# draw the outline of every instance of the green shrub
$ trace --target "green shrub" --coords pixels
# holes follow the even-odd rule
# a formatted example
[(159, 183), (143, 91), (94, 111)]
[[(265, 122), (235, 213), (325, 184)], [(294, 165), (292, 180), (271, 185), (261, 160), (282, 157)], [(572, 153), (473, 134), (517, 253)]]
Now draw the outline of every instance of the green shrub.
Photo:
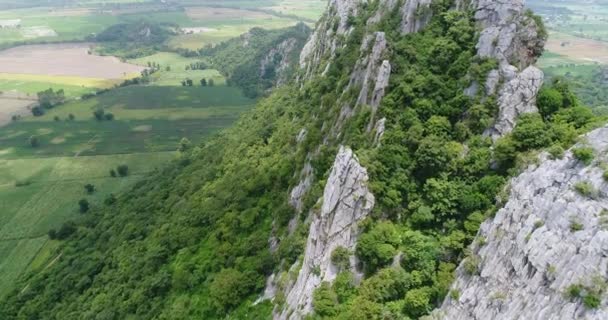
[(349, 268), (350, 264), (350, 251), (344, 247), (340, 246), (336, 248), (332, 251), (331, 258), (331, 262), (337, 267), (341, 269), (345, 269)]
[(579, 284), (571, 284), (566, 290), (566, 296), (571, 299), (573, 299), (580, 298), (582, 293), (583, 287)]
[(584, 226), (578, 219), (574, 218), (570, 220), (570, 231), (572, 232), (576, 232), (580, 231), (584, 229)]
[(590, 292), (582, 299), (584, 304), (587, 309), (597, 309), (601, 304), (601, 298), (599, 294)]
[(463, 265), (465, 272), (469, 275), (477, 275), (479, 272), (479, 265), (481, 262), (481, 258), (477, 255), (474, 254), (470, 255), (464, 260)]
[(598, 192), (590, 182), (584, 181), (580, 181), (582, 182), (578, 182), (574, 185), (574, 189), (581, 195), (586, 197), (593, 198), (597, 197), (598, 193)]
[(562, 159), (564, 155), (564, 149), (559, 145), (554, 145), (547, 150), (551, 157), (551, 159), (557, 160), (555, 159)]
[(592, 148), (586, 147), (579, 147), (572, 150), (574, 157), (586, 165), (590, 165), (592, 162), (594, 158), (594, 151)]

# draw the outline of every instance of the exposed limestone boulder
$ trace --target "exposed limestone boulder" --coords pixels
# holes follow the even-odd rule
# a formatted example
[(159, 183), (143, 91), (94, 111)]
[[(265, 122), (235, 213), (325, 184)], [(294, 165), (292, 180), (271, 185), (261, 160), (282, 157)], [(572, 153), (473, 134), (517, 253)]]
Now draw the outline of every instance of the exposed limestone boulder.
[[(498, 139), (511, 131), (515, 126), (515, 122), (519, 115), (526, 113), (537, 112), (536, 101), (536, 97), (543, 83), (543, 72), (534, 66), (530, 66), (503, 86), (500, 92), (498, 101), (499, 111), (498, 117), (493, 127), (489, 129), (486, 133), (494, 139)], [(489, 76), (488, 80), (495, 79)]]
[[(333, 166), (325, 187), (320, 211), (313, 214), (303, 262), (296, 281), (286, 293), (286, 308), (279, 314), (275, 314), (275, 319), (299, 319), (312, 311), (312, 299), (314, 290), (324, 281), (332, 282), (340, 270), (335, 266), (331, 263), (331, 254), (336, 248), (341, 247), (354, 251), (359, 233), (357, 224), (369, 215), (374, 205), (375, 200), (368, 188), (368, 175), (366, 169), (360, 165), (358, 159), (349, 148), (341, 147)], [(356, 269), (355, 257), (351, 255), (351, 269)]]
[[(543, 74), (540, 70), (530, 67), (536, 61), (542, 52), (545, 40), (535, 20), (526, 13), (523, 0), (473, 0), (466, 5), (467, 0), (459, 0), (456, 4), (456, 8), (464, 9), (468, 7), (475, 9), (475, 19), (482, 30), (480, 34), (477, 46), (477, 55), (481, 58), (497, 59), (499, 68), (491, 71), (483, 88), (486, 96), (498, 94), (499, 106), (499, 114), (495, 127), (490, 129), (485, 133), (496, 139), (512, 130), (519, 115), (528, 112), (536, 112), (536, 96), (542, 84)], [(475, 83), (465, 92), (470, 95), (475, 95), (480, 88), (479, 84)], [(505, 84), (500, 87), (501, 82)]]
[[(435, 313), (435, 318), (455, 320), (490, 319), (608, 319), (608, 300), (605, 292), (601, 299), (601, 306), (596, 309), (587, 309), (580, 298), (569, 298), (565, 293), (571, 285), (581, 285), (591, 291), (603, 288), (608, 280), (608, 195), (608, 184), (603, 177), (604, 170), (598, 166), (608, 160), (608, 127), (595, 130), (586, 136), (587, 143), (596, 151), (596, 163), (586, 167), (568, 151), (562, 160), (549, 160), (547, 154), (543, 155), (541, 164), (530, 168), (511, 182), (511, 193), (507, 203), (494, 218), (482, 224), (478, 237), (485, 240), (482, 246), (478, 240), (472, 250), (478, 262), (477, 272), (472, 275), (465, 268), (466, 259), (457, 271), (457, 278), (451, 290), (461, 293), (458, 298), (447, 298), (441, 309)], [(576, 191), (575, 186), (582, 183), (592, 187), (586, 194)]]

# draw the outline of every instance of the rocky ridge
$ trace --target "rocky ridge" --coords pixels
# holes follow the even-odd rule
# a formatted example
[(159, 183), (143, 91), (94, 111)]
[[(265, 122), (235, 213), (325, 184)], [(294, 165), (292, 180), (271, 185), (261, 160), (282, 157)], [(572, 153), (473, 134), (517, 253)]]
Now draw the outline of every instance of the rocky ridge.
[[(550, 160), (548, 154), (541, 155), (541, 164), (530, 168), (510, 183), (511, 194), (508, 201), (495, 217), (482, 225), (476, 243), (472, 249), (474, 254), (458, 268), (458, 275), (451, 291), (460, 293), (448, 298), (434, 316), (441, 319), (604, 319), (608, 318), (607, 299), (601, 295), (605, 290), (608, 279), (608, 184), (604, 178), (602, 166), (608, 159), (606, 152), (608, 148), (608, 126), (596, 130), (585, 136), (586, 142), (599, 156), (593, 164), (588, 166), (575, 158), (570, 150), (562, 159)], [(594, 292), (601, 297), (601, 306), (596, 309), (586, 308), (580, 298), (567, 296), (567, 292), (574, 284), (584, 287), (583, 291)], [(591, 191), (584, 194), (577, 190), (582, 185), (588, 185)], [(471, 275), (471, 261), (477, 263), (475, 272)]]
[[(335, 160), (334, 167), (326, 186), (321, 214), (313, 216), (303, 263), (296, 280), (290, 283), (284, 288), (287, 299), (285, 309), (280, 312), (275, 312), (275, 319), (299, 319), (312, 311), (312, 294), (322, 281), (333, 282), (338, 270), (330, 262), (331, 253), (336, 247), (341, 246), (353, 251), (356, 245), (356, 223), (366, 217), (373, 207), (373, 195), (366, 190), (358, 192), (357, 197), (364, 199), (365, 206), (361, 209), (348, 203), (353, 202), (352, 193), (337, 202), (346, 204), (336, 206), (334, 211), (330, 212), (325, 205), (328, 200), (328, 191), (343, 188), (353, 188), (348, 185), (338, 188), (336, 179), (331, 179), (337, 168), (354, 167), (365, 174), (363, 180), (367, 181), (366, 171), (349, 149), (341, 148)], [(328, 125), (332, 127), (332, 136), (339, 137), (343, 123), (365, 106), (371, 108), (372, 112), (367, 127), (368, 132), (374, 130), (374, 144), (379, 145), (384, 132), (386, 119), (375, 119), (376, 113), (388, 87), (391, 73), (391, 62), (384, 58), (387, 54), (388, 46), (385, 33), (372, 31), (375, 24), (381, 21), (383, 17), (393, 11), (400, 2), (395, 0), (380, 1), (375, 13), (366, 21), (367, 30), (359, 48), (359, 56), (340, 100), (341, 110), (336, 122)], [(325, 75), (337, 50), (346, 45), (344, 39), (353, 31), (348, 19), (357, 14), (362, 0), (331, 0), (325, 15), (318, 24), (316, 29), (301, 53), (300, 66), (305, 74), (303, 80)], [(429, 22), (432, 15), (430, 8), (431, 0), (407, 0), (399, 10), (402, 17), (400, 33), (405, 34), (419, 31)], [(310, 164), (313, 154), (309, 154), (303, 169), (299, 172), (300, 182), (291, 190), (290, 202), (297, 212), (302, 211), (302, 199), (312, 186), (314, 170)], [(276, 291), (276, 275), (268, 284), (266, 292), (271, 292), (265, 298), (272, 298)], [(345, 98), (347, 93), (354, 89), (358, 93), (354, 101)], [(351, 261), (351, 270), (357, 270), (353, 255)], [(344, 163), (344, 158), (355, 159)], [(338, 169), (347, 172), (352, 170)]]
[[(601, 295), (605, 290), (608, 277), (608, 184), (604, 178), (602, 166), (608, 161), (608, 126), (596, 130), (586, 135), (584, 144), (592, 148), (597, 156), (593, 164), (588, 166), (580, 161), (569, 150), (562, 159), (550, 160), (548, 154), (542, 154), (539, 165), (532, 166), (511, 182), (509, 200), (495, 217), (482, 225), (468, 262), (464, 261), (458, 269), (457, 278), (452, 288), (453, 293), (435, 314), (435, 318), (456, 320), (483, 319), (608, 319), (608, 300)], [(566, 292), (574, 285), (579, 285), (583, 288), (582, 295), (596, 294), (602, 301), (597, 309), (585, 307), (581, 298), (569, 297)], [(582, 185), (588, 186), (590, 191), (580, 192)]]

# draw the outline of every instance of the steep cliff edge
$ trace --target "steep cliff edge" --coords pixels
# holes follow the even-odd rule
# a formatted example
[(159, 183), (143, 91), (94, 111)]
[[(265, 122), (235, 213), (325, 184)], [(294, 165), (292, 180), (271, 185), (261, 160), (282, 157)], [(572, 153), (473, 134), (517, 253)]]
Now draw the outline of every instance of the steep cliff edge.
[[(550, 160), (547, 153), (541, 156), (541, 164), (530, 168), (511, 182), (509, 200), (496, 216), (483, 224), (479, 233), (477, 244), (473, 247), (474, 255), (458, 269), (458, 277), (452, 288), (452, 292), (459, 292), (447, 299), (437, 314), (442, 319), (462, 320), (467, 319), (608, 319), (607, 300), (603, 295), (608, 279), (608, 185), (603, 174), (608, 158), (606, 154), (608, 146), (608, 126), (591, 132), (584, 137), (585, 144), (592, 148), (597, 156), (591, 165), (587, 166), (573, 155), (571, 150), (562, 159)], [(582, 190), (587, 185), (588, 191)]]
[[(359, 233), (357, 224), (367, 217), (374, 205), (374, 197), (368, 189), (368, 177), (366, 169), (360, 165), (357, 158), (350, 149), (341, 147), (337, 155), (326, 185), (322, 199), (320, 211), (314, 213), (311, 224), (301, 269), (295, 282), (286, 295), (287, 308), (276, 319), (299, 319), (312, 312), (312, 292), (324, 281), (332, 282), (341, 269), (332, 262), (332, 253), (338, 248), (346, 249), (350, 252), (354, 252)], [(355, 270), (357, 266), (354, 256), (350, 256), (350, 269)]]

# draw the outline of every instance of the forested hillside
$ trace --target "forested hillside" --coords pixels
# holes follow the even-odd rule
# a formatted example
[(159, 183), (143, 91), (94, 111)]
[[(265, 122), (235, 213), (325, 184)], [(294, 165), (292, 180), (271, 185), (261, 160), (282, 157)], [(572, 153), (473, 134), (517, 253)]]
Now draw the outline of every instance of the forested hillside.
[[(525, 102), (527, 110), (514, 112), (517, 119), (504, 119), (505, 108), (516, 108), (507, 97), (521, 97), (519, 90), (529, 81), (541, 88), (537, 78), (523, 79), (542, 50), (544, 34), (542, 22), (530, 12), (514, 11), (521, 38), (508, 57), (478, 53), (479, 41), (495, 48), (506, 43), (485, 39), (481, 30), (494, 22), (483, 21), (478, 13), (490, 9), (480, 1), (333, 1), (303, 51), (300, 68), (288, 83), (275, 91), (230, 129), (197, 147), (184, 146), (179, 160), (142, 181), (131, 190), (81, 216), (45, 270), (22, 277), (19, 287), (0, 303), (0, 319), (272, 319), (419, 319), (441, 305), (446, 296), (455, 297), (460, 293), (450, 290), (459, 263), (473, 274), (477, 272), (478, 257), (467, 249), (477, 234), (481, 223), (495, 214), (505, 198), (504, 186), (519, 170), (535, 160), (537, 151), (547, 148), (556, 159), (584, 133), (601, 122), (572, 94), (566, 82), (548, 83)], [(335, 226), (338, 242), (347, 237), (352, 247), (328, 245), (331, 265), (316, 264), (313, 249), (325, 240), (325, 233), (314, 228), (319, 221)], [(360, 221), (337, 221), (332, 217), (352, 214)], [(240, 58), (217, 55), (216, 64)], [(333, 190), (353, 185), (335, 200)], [(517, 122), (505, 130), (504, 123)]]
[(246, 96), (254, 98), (264, 94), (271, 88), (278, 84), (284, 84), (295, 75), (300, 53), (310, 33), (310, 28), (301, 23), (293, 27), (279, 30), (266, 30), (259, 28), (253, 28), (247, 33), (213, 47), (208, 47), (200, 50), (199, 54), (203, 57), (209, 59), (212, 65), (219, 70), (228, 78), (228, 82), (243, 89)]

